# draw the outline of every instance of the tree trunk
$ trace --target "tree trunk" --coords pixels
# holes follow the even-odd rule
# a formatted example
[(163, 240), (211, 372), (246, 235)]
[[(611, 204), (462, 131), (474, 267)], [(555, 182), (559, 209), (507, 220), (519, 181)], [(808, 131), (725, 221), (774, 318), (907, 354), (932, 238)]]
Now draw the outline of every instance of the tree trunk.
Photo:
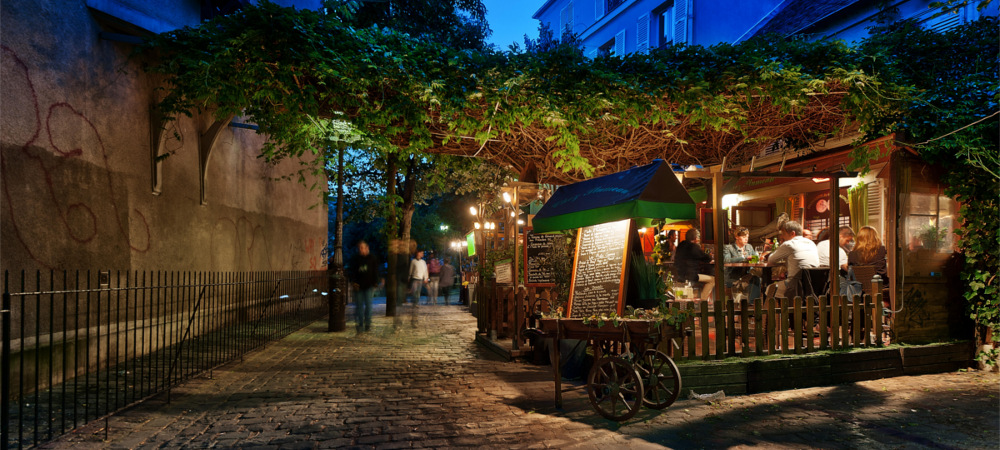
[(402, 206), (403, 212), (401, 227), (401, 235), (404, 242), (409, 242), (413, 215), (415, 211), (415, 192), (417, 165), (418, 163), (417, 158), (411, 155), (407, 168), (406, 178), (404, 182), (402, 196), (403, 202)]
[(343, 231), (344, 227), (343, 220), (344, 198), (343, 190), (344, 182), (344, 148), (342, 147), (338, 150), (337, 183), (337, 200), (335, 216), (335, 230), (333, 267), (334, 273), (335, 288), (331, 293), (331, 302), (336, 304), (331, 309), (328, 327), (329, 331), (337, 332), (346, 330), (346, 307), (347, 285), (344, 270), (343, 247)]
[(391, 317), (396, 316), (397, 300), (406, 293), (396, 292), (399, 282), (396, 271), (400, 248), (397, 234), (398, 228), (398, 221), (395, 200), (397, 167), (395, 155), (389, 154), (386, 172), (386, 185), (387, 193), (386, 197), (390, 199), (386, 221), (385, 233), (388, 250), (387, 261), (387, 279), (386, 290), (387, 294), (386, 309), (386, 316)]

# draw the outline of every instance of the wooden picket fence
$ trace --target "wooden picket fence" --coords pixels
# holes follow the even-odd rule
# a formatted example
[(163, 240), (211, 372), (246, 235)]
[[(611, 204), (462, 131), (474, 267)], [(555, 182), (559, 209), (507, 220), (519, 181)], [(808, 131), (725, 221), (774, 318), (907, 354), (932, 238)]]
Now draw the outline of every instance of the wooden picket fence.
[(677, 360), (699, 359), (703, 360), (783, 354), (802, 354), (823, 350), (881, 346), (887, 344), (888, 328), (881, 294), (850, 297), (844, 296), (809, 298), (796, 297), (792, 299), (776, 298), (720, 302), (708, 301), (691, 301), (671, 302), (670, 306), (689, 312), (690, 318), (683, 324), (684, 336), (660, 346)]
[[(883, 294), (874, 295), (854, 296), (773, 298), (733, 301), (672, 301), (667, 304), (687, 312), (690, 318), (682, 325), (682, 336), (663, 343), (660, 348), (677, 360), (704, 360), (784, 354), (803, 354), (825, 350), (885, 346), (891, 335), (890, 318), (884, 309)], [(493, 286), (492, 295), (481, 308), (481, 332), (493, 332), (497, 338), (509, 342), (511, 350), (528, 349), (531, 345), (521, 330), (535, 327), (534, 314), (548, 313), (556, 295), (554, 290), (547, 288), (519, 288)]]

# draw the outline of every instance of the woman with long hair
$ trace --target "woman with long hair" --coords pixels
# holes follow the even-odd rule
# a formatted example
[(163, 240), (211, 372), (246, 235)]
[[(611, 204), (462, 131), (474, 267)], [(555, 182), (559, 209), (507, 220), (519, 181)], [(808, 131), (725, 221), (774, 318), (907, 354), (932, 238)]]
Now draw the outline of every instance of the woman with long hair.
[(873, 227), (867, 226), (863, 226), (856, 235), (856, 243), (853, 249), (848, 253), (848, 265), (872, 265), (876, 267), (876, 273), (881, 276), (883, 280), (887, 280), (887, 262), (886, 258), (887, 252), (878, 235), (877, 231)]

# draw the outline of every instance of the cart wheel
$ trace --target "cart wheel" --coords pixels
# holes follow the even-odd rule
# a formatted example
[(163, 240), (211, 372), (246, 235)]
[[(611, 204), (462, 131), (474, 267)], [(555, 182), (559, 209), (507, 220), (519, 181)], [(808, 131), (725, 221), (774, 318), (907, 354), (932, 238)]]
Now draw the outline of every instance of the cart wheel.
[(643, 387), (639, 374), (628, 361), (618, 356), (608, 356), (600, 359), (591, 370), (588, 377), (587, 389), (592, 406), (600, 415), (611, 420), (624, 421), (634, 416), (640, 409), (643, 397)]
[(644, 390), (643, 404), (648, 407), (656, 409), (663, 409), (675, 402), (681, 389), (681, 378), (676, 364), (663, 352), (653, 349), (647, 349), (643, 354), (636, 367), (643, 382)]

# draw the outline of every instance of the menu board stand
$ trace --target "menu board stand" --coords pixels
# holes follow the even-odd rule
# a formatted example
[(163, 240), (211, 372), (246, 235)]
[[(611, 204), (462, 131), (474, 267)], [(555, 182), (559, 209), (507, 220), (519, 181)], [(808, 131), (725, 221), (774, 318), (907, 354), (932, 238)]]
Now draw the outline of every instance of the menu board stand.
[(523, 261), (523, 276), (526, 287), (554, 287), (556, 282), (552, 260), (553, 254), (556, 250), (556, 244), (559, 239), (566, 239), (562, 234), (534, 234), (531, 228), (525, 228), (524, 232)]
[(631, 218), (616, 222), (612, 222), (581, 228), (578, 233), (569, 299), (567, 306), (567, 316), (571, 318), (581, 318), (614, 312), (621, 315), (623, 311), (626, 287), (631, 224)]

